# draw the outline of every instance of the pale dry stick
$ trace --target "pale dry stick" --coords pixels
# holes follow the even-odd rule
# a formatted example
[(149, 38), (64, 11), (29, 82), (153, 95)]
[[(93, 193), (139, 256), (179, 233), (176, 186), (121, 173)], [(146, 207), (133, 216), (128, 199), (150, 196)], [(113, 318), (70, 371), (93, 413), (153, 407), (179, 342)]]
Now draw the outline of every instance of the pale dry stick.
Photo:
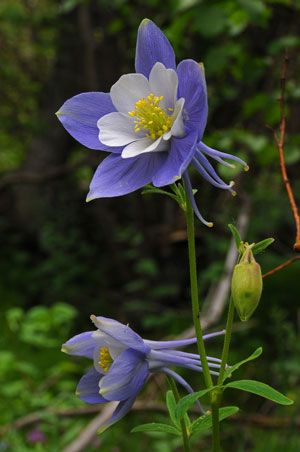
[[(103, 406), (99, 405), (87, 405), (87, 406), (68, 408), (46, 408), (42, 410), (36, 411), (21, 417), (15, 421), (11, 423), (0, 426), (0, 436), (4, 436), (7, 432), (13, 429), (22, 429), (34, 424), (37, 424), (42, 421), (48, 416), (67, 417), (73, 417), (91, 415), (96, 415), (103, 411)], [(160, 411), (165, 412), (165, 404), (156, 402), (143, 400), (140, 400), (135, 402), (132, 409), (140, 411), (144, 409), (147, 410)]]
[[(230, 244), (225, 260), (223, 274), (216, 286), (213, 286), (210, 291), (205, 302), (207, 308), (204, 312), (201, 321), (203, 330), (206, 330), (217, 323), (221, 318), (223, 313), (229, 296), (232, 274), (237, 258), (237, 251), (234, 239), (232, 237)], [(243, 204), (238, 217), (237, 223), (237, 227), (242, 237), (245, 236), (249, 224), (250, 214), (250, 206), (247, 200)], [(195, 334), (193, 326), (183, 332), (180, 338), (187, 338), (194, 337)]]
[(71, 442), (68, 446), (64, 448), (62, 452), (80, 452), (85, 450), (86, 446), (91, 443), (92, 440), (97, 437), (97, 432), (100, 427), (110, 418), (119, 402), (110, 402), (100, 411), (98, 415), (94, 417), (90, 423), (82, 430), (75, 440)]

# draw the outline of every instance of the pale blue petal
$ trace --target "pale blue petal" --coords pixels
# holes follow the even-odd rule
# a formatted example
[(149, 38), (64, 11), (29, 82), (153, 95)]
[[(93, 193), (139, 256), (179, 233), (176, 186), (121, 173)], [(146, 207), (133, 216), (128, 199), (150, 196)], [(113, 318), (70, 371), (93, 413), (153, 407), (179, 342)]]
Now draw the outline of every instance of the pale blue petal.
[(175, 56), (174, 51), (169, 41), (159, 28), (149, 19), (144, 19), (139, 26), (137, 40), (135, 64), (136, 72), (144, 74), (148, 78), (152, 68), (158, 62), (162, 63), (167, 68), (176, 69)]
[(149, 355), (149, 361), (150, 369), (153, 362), (156, 368), (159, 362), (164, 367), (169, 365), (185, 367), (196, 366), (200, 366), (201, 364), (199, 357), (197, 359), (187, 356), (183, 353), (178, 353), (174, 350), (152, 350)]
[(187, 133), (183, 138), (172, 137), (171, 142), (170, 150), (165, 161), (157, 171), (154, 176), (152, 181), (154, 186), (159, 187), (168, 185), (173, 183), (180, 178), (188, 166), (195, 152), (196, 148), (195, 149), (198, 134), (196, 130)]
[(219, 158), (223, 158), (235, 161), (239, 163), (243, 166), (244, 166), (245, 170), (248, 170), (248, 166), (246, 162), (240, 158), (234, 155), (227, 153), (222, 152), (212, 148), (206, 145), (202, 142), (201, 141), (198, 145), (199, 150), (203, 152), (213, 158), (217, 160)]
[(123, 158), (117, 155), (110, 155), (99, 165), (94, 175), (90, 185), (90, 190), (87, 197), (87, 201), (98, 198), (121, 196), (132, 192), (150, 183), (154, 175), (163, 163), (165, 159), (164, 152), (157, 153), (148, 153), (132, 158)]
[(127, 349), (116, 358), (108, 372), (101, 380), (100, 385), (100, 392), (106, 399), (111, 401), (116, 400), (124, 400), (136, 396), (143, 386), (149, 374), (148, 364), (145, 358), (144, 354), (131, 349)]
[(221, 184), (222, 185), (226, 185), (224, 182), (217, 173), (216, 171), (210, 162), (204, 154), (197, 148), (195, 155), (195, 160), (199, 160), (198, 161), (208, 174), (217, 182)]
[(174, 340), (166, 341), (162, 341), (144, 340), (145, 343), (151, 347), (151, 349), (164, 349), (180, 347), (189, 345), (197, 343), (197, 338), (189, 338), (191, 339)]
[(123, 147), (113, 147), (107, 146), (100, 142), (99, 137), (99, 130), (97, 126), (97, 122), (101, 117), (110, 113), (116, 111), (113, 105), (109, 94), (101, 92), (86, 92), (75, 96), (67, 100), (57, 112), (57, 117), (64, 127), (70, 134), (74, 138), (80, 143), (91, 149), (107, 151), (116, 153), (120, 153)]
[[(198, 338), (194, 337), (192, 338), (176, 340), (162, 341), (158, 341), (148, 340), (144, 339), (144, 342), (152, 348), (150, 349), (164, 349), (181, 347), (197, 343), (197, 339)], [(203, 335), (203, 339), (205, 340), (223, 335), (224, 335), (225, 331), (226, 330), (221, 330), (221, 331), (210, 333)]]
[(99, 382), (102, 376), (93, 368), (92, 368), (81, 378), (77, 387), (76, 392), (79, 398), (87, 403), (93, 404), (104, 403), (108, 401), (99, 394)]
[(72, 355), (81, 356), (89, 358), (93, 358), (93, 353), (97, 343), (93, 338), (92, 335), (95, 331), (88, 331), (90, 332), (85, 332), (77, 335), (73, 337), (63, 344), (61, 350), (65, 353)]
[(198, 139), (202, 138), (206, 126), (208, 110), (207, 94), (205, 78), (203, 69), (201, 68), (199, 64), (192, 60), (184, 60), (178, 65), (177, 72), (179, 85), (178, 86), (178, 98), (183, 97), (185, 101), (184, 111), (186, 116), (185, 120), (186, 122), (186, 127), (194, 130), (196, 129), (198, 133)]
[[(200, 354), (197, 354), (186, 352), (179, 350), (169, 350), (168, 349), (169, 353), (177, 354), (177, 356), (183, 356), (193, 358), (199, 361), (200, 360), (199, 355)], [(221, 359), (213, 357), (207, 356), (207, 360), (208, 362), (220, 364), (221, 363)]]
[[(218, 175), (212, 166), (210, 164), (211, 168), (209, 170), (209, 168), (205, 161), (201, 161), (203, 156), (200, 157), (200, 152), (197, 156), (192, 159), (192, 164), (193, 166), (199, 173), (204, 179), (214, 186), (221, 189), (229, 190), (233, 189), (231, 184), (226, 184)], [(207, 163), (209, 163), (208, 160)]]
[(147, 353), (150, 351), (150, 347), (144, 343), (143, 339), (128, 326), (121, 323), (115, 320), (109, 318), (98, 316), (91, 316), (91, 319), (95, 325), (100, 331), (105, 333), (129, 348), (133, 349), (142, 353)]
[(213, 223), (211, 222), (206, 221), (201, 214), (198, 208), (195, 200), (193, 191), (188, 172), (187, 170), (183, 175), (184, 187), (185, 185), (187, 195), (191, 204), (195, 214), (200, 221), (204, 224), (209, 227), (213, 227)]

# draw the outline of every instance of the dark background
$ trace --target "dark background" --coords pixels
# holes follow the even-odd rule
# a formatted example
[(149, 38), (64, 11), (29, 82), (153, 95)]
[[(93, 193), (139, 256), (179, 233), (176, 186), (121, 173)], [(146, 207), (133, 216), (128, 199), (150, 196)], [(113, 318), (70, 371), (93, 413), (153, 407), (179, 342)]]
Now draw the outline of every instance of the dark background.
[[(151, 18), (164, 30), (173, 45), (178, 59), (190, 58), (204, 62), (209, 96), (209, 118), (204, 141), (213, 147), (239, 156), (249, 162), (250, 172), (217, 168), (223, 179), (236, 181), (237, 198), (210, 186), (195, 173), (192, 178), (198, 204), (204, 216), (215, 223), (213, 230), (197, 224), (197, 249), (201, 298), (206, 299), (221, 277), (230, 240), (227, 224), (236, 222), (242, 209), (246, 216), (247, 232), (243, 239), (251, 242), (274, 236), (276, 243), (258, 258), (264, 273), (293, 256), (295, 228), (279, 170), (278, 155), (271, 128), (277, 127), (280, 118), (278, 103), (281, 69), (285, 48), (290, 56), (286, 89), (288, 113), (285, 153), (288, 173), (300, 202), (300, 128), (300, 56), (300, 2), (285, 0), (164, 0), (125, 1), (121, 0), (1, 0), (0, 7), (0, 280), (1, 306), (0, 397), (7, 409), (1, 411), (1, 423), (6, 424), (37, 410), (46, 410), (42, 421), (11, 430), (2, 437), (1, 450), (61, 450), (76, 437), (90, 419), (87, 415), (59, 418), (48, 410), (84, 406), (74, 395), (75, 385), (87, 364), (60, 354), (60, 346), (69, 336), (91, 328), (88, 316), (92, 313), (115, 318), (130, 325), (142, 335), (156, 339), (179, 334), (191, 325), (184, 217), (177, 205), (165, 197), (135, 193), (125, 197), (85, 202), (91, 175), (106, 153), (85, 149), (72, 139), (58, 122), (54, 114), (67, 98), (84, 91), (108, 91), (121, 74), (134, 71), (134, 56), (137, 27), (144, 17)], [(253, 319), (245, 325), (236, 325), (231, 360), (242, 359), (260, 345), (264, 347), (263, 357), (243, 370), (243, 378), (257, 378), (273, 385), (297, 401), (293, 407), (280, 409), (255, 397), (242, 396), (238, 401), (229, 393), (228, 404), (238, 403), (246, 414), (281, 417), (291, 426), (270, 429), (248, 422), (228, 421), (224, 426), (224, 450), (264, 452), (268, 440), (268, 451), (299, 451), (300, 445), (294, 421), (299, 410), (299, 297), (300, 289), (299, 266), (297, 262), (281, 272), (266, 279), (263, 297)], [(128, 435), (128, 431), (140, 421), (147, 422), (164, 416), (146, 412), (138, 415), (133, 413), (101, 437), (103, 451), (139, 450), (139, 441), (144, 441), (145, 450), (169, 452), (179, 447), (175, 441), (159, 436)], [(164, 398), (164, 383), (160, 381), (151, 397)], [(209, 347), (212, 354), (220, 355), (221, 341), (217, 340)], [(32, 430), (44, 434), (41, 442), (32, 443)], [(225, 316), (213, 324), (212, 329), (223, 328)], [(206, 451), (209, 443), (204, 435), (198, 442)], [(96, 443), (86, 450), (96, 450)]]

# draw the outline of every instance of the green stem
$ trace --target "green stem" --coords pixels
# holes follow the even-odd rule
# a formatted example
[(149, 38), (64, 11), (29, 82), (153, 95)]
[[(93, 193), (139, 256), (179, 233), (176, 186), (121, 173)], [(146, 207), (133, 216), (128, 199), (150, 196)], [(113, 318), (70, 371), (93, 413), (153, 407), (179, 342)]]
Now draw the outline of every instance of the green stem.
[(218, 402), (214, 403), (213, 401), (212, 404), (212, 414), (213, 434), (213, 446), (212, 448), (213, 452), (220, 452), (220, 431), (219, 412), (219, 406)]
[[(182, 434), (183, 446), (184, 452), (190, 452), (189, 438), (187, 429), (185, 421), (183, 417), (181, 419), (180, 417), (180, 422)], [(180, 398), (176, 383), (175, 382), (172, 378), (168, 378), (169, 384), (171, 388), (174, 395), (174, 397), (177, 403), (179, 402)]]
[[(222, 354), (221, 365), (218, 378), (218, 385), (221, 385), (223, 382), (224, 375), (228, 359), (230, 343), (231, 339), (232, 328), (234, 316), (234, 304), (231, 296), (230, 298), (226, 326), (223, 348)], [(216, 391), (212, 396), (212, 410), (213, 432), (213, 452), (220, 452), (220, 437), (219, 414), (219, 409), (222, 399), (222, 391)]]
[[(197, 274), (195, 242), (194, 219), (194, 213), (187, 194), (186, 192), (186, 210), (187, 232), (188, 240), (189, 262), (190, 276), (191, 296), (193, 319), (197, 340), (198, 354), (199, 352), (206, 388), (213, 388), (213, 381), (209, 369), (205, 347), (203, 339), (202, 329), (200, 321), (200, 310)], [(213, 423), (212, 427), (213, 433), (213, 452), (220, 452), (219, 418), (219, 406), (217, 401), (215, 401), (215, 394), (212, 390), (211, 399), (212, 419)], [(217, 400), (218, 398), (218, 394), (216, 394)]]
[(210, 388), (214, 385), (210, 374), (205, 347), (203, 339), (202, 329), (200, 321), (200, 309), (198, 293), (197, 268), (196, 263), (195, 238), (194, 223), (194, 213), (186, 193), (186, 212), (187, 230), (188, 244), (189, 262), (190, 278), (191, 296), (193, 319), (197, 341), (198, 352), (199, 352), (205, 383), (207, 388)]
[(226, 367), (226, 365), (228, 361), (229, 350), (231, 338), (233, 321), (234, 317), (234, 303), (232, 297), (230, 297), (229, 307), (228, 311), (224, 341), (222, 354), (220, 372), (219, 370), (218, 384), (222, 384)]

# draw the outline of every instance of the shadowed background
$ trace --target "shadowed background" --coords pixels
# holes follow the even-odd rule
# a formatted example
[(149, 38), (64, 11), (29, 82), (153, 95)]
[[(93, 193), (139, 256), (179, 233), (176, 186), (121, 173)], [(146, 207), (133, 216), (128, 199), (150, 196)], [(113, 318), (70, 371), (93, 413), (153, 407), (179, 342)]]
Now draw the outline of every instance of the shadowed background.
[[(0, 224), (1, 244), (0, 263), (1, 319), (0, 398), (6, 408), (0, 415), (1, 424), (7, 424), (38, 410), (46, 410), (41, 421), (11, 429), (2, 436), (0, 450), (61, 450), (77, 437), (90, 418), (86, 415), (60, 418), (47, 410), (86, 406), (74, 397), (76, 382), (87, 364), (60, 354), (60, 345), (71, 335), (90, 328), (90, 313), (112, 317), (130, 325), (146, 337), (158, 338), (179, 334), (191, 325), (188, 283), (185, 224), (182, 213), (174, 202), (158, 195), (143, 195), (139, 192), (123, 197), (85, 202), (91, 175), (106, 153), (85, 149), (72, 139), (59, 123), (54, 114), (67, 98), (84, 91), (108, 91), (121, 74), (134, 71), (134, 56), (137, 27), (144, 17), (151, 18), (164, 30), (174, 47), (178, 59), (191, 58), (204, 63), (209, 95), (209, 119), (204, 139), (210, 146), (239, 156), (248, 162), (251, 170), (246, 174), (240, 169), (217, 168), (226, 180), (236, 179), (237, 198), (210, 186), (195, 172), (193, 179), (198, 204), (204, 216), (215, 223), (213, 230), (197, 224), (197, 249), (201, 298), (208, 299), (222, 274), (230, 240), (227, 224), (236, 222), (242, 208), (247, 227), (244, 238), (251, 242), (274, 236), (275, 244), (259, 258), (264, 273), (293, 256), (294, 224), (279, 170), (278, 156), (271, 128), (277, 127), (280, 118), (278, 104), (281, 67), (285, 48), (290, 56), (286, 89), (288, 116), (285, 152), (288, 172), (296, 195), (300, 201), (300, 127), (300, 56), (300, 5), (298, 1), (276, 0), (164, 0), (125, 1), (121, 0), (0, 0)], [(236, 324), (231, 359), (242, 359), (263, 343), (264, 354), (260, 361), (244, 369), (243, 377), (261, 379), (279, 388), (297, 401), (292, 408), (282, 409), (254, 397), (234, 401), (254, 415), (283, 417), (281, 430), (244, 422), (237, 428), (237, 421), (224, 424), (224, 450), (263, 452), (267, 437), (269, 451), (298, 451), (300, 446), (295, 419), (299, 410), (299, 322), (300, 264), (297, 262), (267, 279), (260, 306), (249, 324)], [(100, 438), (103, 451), (139, 450), (139, 442), (143, 439), (145, 451), (164, 451), (181, 450), (177, 443), (162, 436), (128, 435), (128, 431), (141, 420), (147, 422), (165, 415), (145, 412), (131, 415)], [(159, 380), (150, 391), (151, 399), (163, 400), (164, 382)], [(221, 340), (216, 340), (209, 348), (212, 353), (220, 354)], [(211, 329), (223, 328), (224, 316), (212, 322)], [(93, 439), (85, 450), (96, 450), (98, 440)], [(205, 436), (197, 441), (205, 451), (208, 443)]]

